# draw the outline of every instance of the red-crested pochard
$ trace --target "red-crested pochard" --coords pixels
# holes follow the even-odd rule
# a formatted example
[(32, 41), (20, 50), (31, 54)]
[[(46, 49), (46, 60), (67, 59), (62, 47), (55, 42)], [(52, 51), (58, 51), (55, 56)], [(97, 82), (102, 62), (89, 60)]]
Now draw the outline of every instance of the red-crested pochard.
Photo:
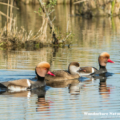
[(28, 89), (33, 89), (35, 88), (44, 86), (46, 84), (44, 80), (45, 76), (47, 73), (51, 75), (54, 75), (49, 71), (50, 67), (50, 64), (47, 62), (41, 62), (36, 66), (35, 70), (37, 77), (37, 81), (32, 81), (28, 79), (23, 79), (11, 81), (5, 82), (0, 83), (0, 88), (7, 88), (8, 90), (15, 91), (24, 91)]
[(45, 79), (46, 80), (56, 81), (69, 80), (79, 78), (80, 76), (78, 72), (78, 71), (81, 72), (79, 71), (83, 71), (85, 70), (80, 68), (80, 64), (77, 62), (71, 62), (68, 67), (68, 71), (62, 70), (53, 71), (51, 72), (55, 75), (46, 74)]
[(81, 69), (84, 69), (84, 72), (80, 72), (80, 75), (87, 75), (100, 74), (108, 72), (107, 71), (106, 66), (108, 62), (111, 63), (115, 63), (110, 59), (110, 55), (106, 52), (104, 52), (100, 54), (98, 58), (99, 68), (99, 70), (96, 69), (98, 68), (90, 67), (81, 67)]

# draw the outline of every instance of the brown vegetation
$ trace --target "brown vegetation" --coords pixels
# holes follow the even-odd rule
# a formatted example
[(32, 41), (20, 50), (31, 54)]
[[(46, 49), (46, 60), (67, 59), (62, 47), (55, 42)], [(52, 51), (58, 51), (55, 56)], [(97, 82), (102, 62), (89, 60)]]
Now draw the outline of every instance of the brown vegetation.
[(78, 9), (77, 8), (78, 14), (80, 14), (87, 18), (94, 16), (115, 16), (120, 14), (120, 10), (119, 12), (120, 6), (120, 1), (118, 0), (79, 0), (79, 2), (75, 2), (76, 5), (77, 3)]
[[(13, 15), (12, 9), (13, 5), (13, 0), (11, 0), (11, 2), (9, 5), (9, 0), (8, 0), (8, 4), (6, 3), (0, 3), (6, 5), (7, 5), (7, 15), (1, 12), (1, 14), (5, 16), (7, 18), (6, 25), (2, 28), (0, 30), (0, 46), (6, 47), (7, 45), (7, 47), (11, 46), (13, 47), (17, 46), (18, 47), (25, 46), (25, 44), (29, 45), (27, 46), (39, 43), (43, 44), (47, 44), (51, 43), (51, 41), (47, 41), (47, 37), (46, 33), (47, 29), (47, 21), (48, 21), (46, 17), (45, 19), (45, 15), (42, 16), (43, 20), (41, 28), (39, 30), (36, 35), (33, 35), (32, 29), (27, 35), (27, 33), (23, 26), (20, 30), (18, 30), (17, 23), (17, 17), (15, 18), (12, 17)], [(9, 8), (10, 6), (10, 10)]]
[[(39, 0), (42, 11), (42, 16), (41, 14), (42, 20), (42, 24), (40, 28), (36, 34), (34, 35), (31, 29), (29, 33), (25, 32), (27, 31), (23, 28), (25, 27), (21, 27), (21, 29), (18, 29), (17, 24), (17, 17), (15, 18), (13, 18), (13, 7), (15, 8), (17, 8), (13, 6), (13, 0), (10, 1), (8, 0), (8, 3), (4, 3), (0, 2), (0, 4), (8, 5), (7, 6), (7, 15), (4, 13), (0, 11), (0, 13), (6, 17), (7, 18), (6, 25), (2, 28), (0, 30), (0, 47), (24, 47), (26, 46), (31, 47), (35, 46), (40, 47), (38, 46), (54, 45), (58, 45), (62, 43), (62, 45), (71, 34), (71, 32), (65, 36), (62, 40), (58, 40), (57, 36), (55, 32), (53, 24), (52, 25), (53, 20), (51, 20), (49, 16), (53, 11), (48, 12), (45, 7), (41, 0)], [(51, 35), (48, 40), (47, 36), (47, 34), (48, 24), (51, 32)], [(36, 13), (40, 14), (39, 11)]]

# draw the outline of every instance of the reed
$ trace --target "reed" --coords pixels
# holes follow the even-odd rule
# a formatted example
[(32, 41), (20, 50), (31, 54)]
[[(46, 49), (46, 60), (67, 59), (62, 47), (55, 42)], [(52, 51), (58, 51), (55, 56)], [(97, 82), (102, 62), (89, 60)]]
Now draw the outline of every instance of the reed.
[[(44, 6), (43, 2), (40, 0), (39, 0), (41, 8), (43, 12), (41, 13), (40, 10), (36, 13), (41, 14), (42, 19), (42, 24), (40, 28), (36, 34), (33, 34), (33, 32), (31, 29), (28, 34), (23, 26), (21, 29), (18, 29), (17, 24), (17, 17), (13, 18), (13, 8), (16, 8), (13, 5), (13, 0), (11, 0), (11, 2), (8, 0), (8, 3), (3, 5), (7, 5), (7, 15), (1, 11), (0, 12), (1, 13), (7, 18), (6, 25), (2, 28), (0, 30), (0, 46), (7, 47), (12, 47), (10, 46), (19, 47), (24, 47), (28, 46), (30, 47), (34, 46), (36, 47), (50, 45), (55, 45), (64, 44), (71, 35), (71, 32), (68, 32), (68, 27), (69, 23), (67, 26), (67, 30), (66, 34), (63, 38), (59, 39), (58, 39), (60, 35), (56, 34), (55, 31), (54, 27), (53, 22), (55, 18), (54, 17), (52, 21), (50, 18), (51, 13), (55, 10), (50, 8), (54, 6), (56, 0), (52, 0), (52, 2), (50, 2), (50, 6), (48, 3), (48, 6)], [(47, 30), (49, 25), (49, 27), (51, 32), (51, 35), (48, 40), (47, 35)]]
[[(42, 15), (42, 19), (43, 19), (42, 25), (38, 31), (37, 34), (33, 35), (33, 31), (31, 29), (29, 33), (27, 33), (25, 29), (23, 28), (25, 27), (21, 27), (20, 31), (17, 26), (17, 17), (13, 18), (13, 0), (11, 0), (11, 4), (9, 0), (8, 0), (8, 3), (2, 3), (0, 4), (7, 5), (7, 15), (1, 11), (0, 10), (1, 15), (4, 15), (5, 16), (7, 20), (5, 25), (4, 27), (0, 29), (0, 47), (3, 46), (3, 47), (16, 46), (16, 47), (21, 46), (29, 46), (37, 44), (43, 44), (41, 45), (50, 44), (53, 42), (49, 40), (47, 42), (47, 25), (48, 21), (45, 17), (45, 15)], [(25, 45), (26, 44), (28, 45)]]
[[(3, 27), (0, 31), (1, 35), (0, 33), (0, 42), (5, 44), (2, 45), (5, 46), (3, 45), (8, 46), (24, 46), (26, 44), (32, 44), (33, 46), (33, 42), (35, 44), (46, 44), (51, 43), (49, 44), (53, 43), (51, 41), (47, 41), (46, 28), (47, 30), (47, 19), (43, 18), (43, 22), (41, 27), (37, 33), (35, 34), (37, 35), (33, 35), (33, 31), (31, 29), (28, 34), (25, 29), (23, 28), (25, 27), (21, 27), (20, 31), (17, 26), (17, 18), (18, 17), (14, 18), (14, 21), (10, 21), (7, 23), (7, 27), (5, 24), (4, 29)], [(9, 28), (11, 29), (8, 29)]]

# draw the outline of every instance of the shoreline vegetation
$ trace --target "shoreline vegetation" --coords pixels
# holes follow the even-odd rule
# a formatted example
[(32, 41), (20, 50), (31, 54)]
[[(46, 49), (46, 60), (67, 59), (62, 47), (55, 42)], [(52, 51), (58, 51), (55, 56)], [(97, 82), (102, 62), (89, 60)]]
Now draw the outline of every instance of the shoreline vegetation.
[[(0, 10), (0, 15), (6, 17), (6, 23), (4, 27), (2, 28), (0, 28), (0, 48), (4, 48), (11, 47), (18, 48), (35, 47), (37, 48), (47, 46), (59, 46), (63, 45), (68, 44), (68, 46), (72, 43), (71, 39), (73, 36), (72, 32), (69, 29), (69, 19), (66, 28), (66, 33), (63, 35), (58, 34), (56, 28), (54, 25), (55, 15), (51, 21), (51, 14), (55, 11), (54, 6), (55, 8), (56, 4), (70, 4), (74, 10), (73, 11), (71, 15), (73, 16), (78, 15), (82, 16), (84, 18), (90, 19), (93, 17), (109, 17), (118, 16), (120, 13), (120, 1), (118, 0), (105, 0), (107, 1), (101, 0), (0, 0), (0, 4), (7, 6), (7, 12), (6, 14), (1, 11)], [(17, 17), (14, 17), (13, 19), (13, 9), (20, 9), (13, 5), (15, 1), (17, 5), (20, 2), (22, 2), (26, 4), (39, 4), (40, 6), (39, 10), (34, 12), (40, 16), (41, 16), (42, 20), (42, 24), (40, 28), (36, 34), (35, 35), (31, 29), (29, 32), (28, 34), (23, 26), (19, 29), (18, 30), (17, 21)], [(48, 32), (49, 30), (49, 36), (48, 34), (47, 30)]]
[[(60, 46), (65, 44), (69, 38), (70, 37), (72, 36), (71, 31), (69, 31), (69, 24), (68, 24), (67, 23), (66, 29), (66, 33), (64, 37), (62, 37), (58, 34), (57, 33), (53, 24), (55, 17), (54, 17), (52, 21), (50, 18), (51, 13), (54, 12), (54, 8), (56, 4), (56, 0), (52, 0), (47, 4), (43, 3), (42, 0), (39, 0), (40, 7), (38, 11), (34, 11), (36, 15), (36, 13), (42, 17), (42, 24), (40, 28), (36, 34), (33, 34), (32, 30), (28, 31), (30, 32), (28, 34), (24, 28), (25, 27), (21, 27), (20, 31), (19, 29), (18, 31), (17, 22), (17, 17), (13, 18), (13, 8), (16, 9), (20, 9), (18, 8), (13, 6), (13, 4), (14, 0), (8, 0), (8, 3), (0, 2), (0, 4), (7, 5), (7, 15), (1, 11), (0, 12), (1, 14), (7, 18), (7, 19), (6, 23), (4, 27), (0, 29), (0, 47), (7, 48), (7, 47), (18, 48), (35, 47), (37, 48), (47, 46)], [(49, 32), (50, 34), (48, 39), (47, 31), (49, 28)], [(69, 23), (69, 20), (68, 22)]]
[(85, 2), (77, 2), (75, 3), (79, 5), (77, 5), (79, 9), (78, 10), (78, 14), (82, 15), (86, 18), (95, 17), (111, 17), (120, 15), (120, 1), (118, 0), (85, 0)]
[[(70, 5), (74, 5), (75, 9), (75, 13), (76, 11), (78, 15), (81, 15), (86, 18), (95, 17), (111, 16), (116, 16), (120, 14), (120, 0), (58, 0), (56, 1), (57, 5), (63, 4), (64, 5), (68, 4)], [(25, 4), (39, 4), (39, 1), (37, 0), (17, 0), (15, 1), (20, 1), (24, 3)], [(43, 2), (48, 3), (49, 3), (50, 0), (42, 0)]]

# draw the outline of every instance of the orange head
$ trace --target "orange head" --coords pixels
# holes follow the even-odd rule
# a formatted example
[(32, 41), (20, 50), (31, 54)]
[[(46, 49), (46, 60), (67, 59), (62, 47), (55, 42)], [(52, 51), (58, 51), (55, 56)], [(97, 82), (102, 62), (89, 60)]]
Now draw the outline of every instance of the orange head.
[(98, 59), (100, 65), (102, 66), (106, 66), (107, 62), (114, 63), (110, 58), (110, 55), (106, 52), (102, 52), (104, 53), (101, 53)]
[(51, 69), (50, 68), (50, 64), (47, 62), (41, 62), (35, 67), (38, 68), (45, 68), (47, 70)]
[(45, 76), (49, 70), (50, 68), (50, 64), (47, 62), (40, 62), (36, 67), (35, 69), (38, 76), (39, 75), (41, 77), (45, 77)]
[(56, 76), (54, 74), (49, 71), (50, 67), (50, 64), (47, 62), (41, 62), (36, 66), (35, 71), (36, 69), (36, 74), (41, 77), (45, 77), (46, 74), (51, 74), (49, 75)]

